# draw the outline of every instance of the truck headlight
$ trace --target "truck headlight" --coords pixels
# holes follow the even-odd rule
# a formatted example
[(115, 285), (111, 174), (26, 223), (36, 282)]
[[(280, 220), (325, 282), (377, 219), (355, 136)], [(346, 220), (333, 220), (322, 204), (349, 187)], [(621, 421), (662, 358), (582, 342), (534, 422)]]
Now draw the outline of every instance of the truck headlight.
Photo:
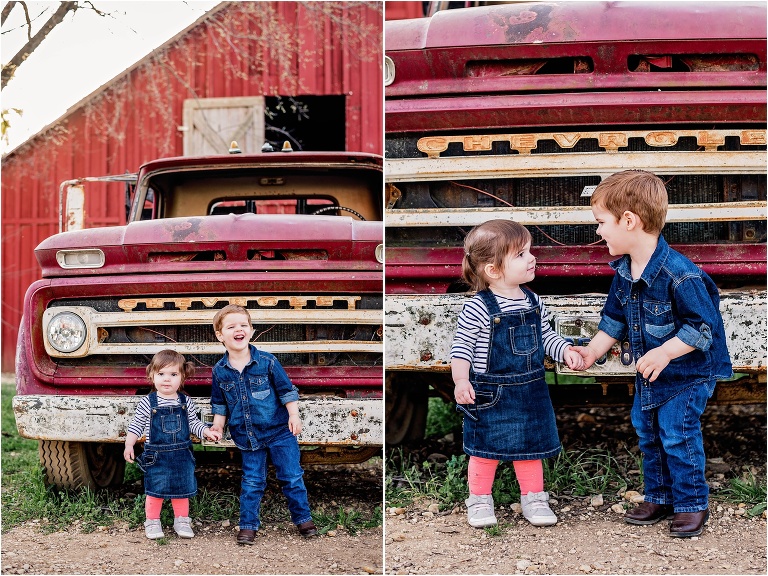
[(73, 352), (82, 346), (85, 341), (87, 333), (85, 322), (77, 315), (71, 312), (63, 312), (54, 316), (51, 320), (48, 326), (46, 335), (49, 343), (53, 348), (60, 352), (65, 353)]
[(56, 256), (57, 261), (60, 266), (65, 269), (80, 268), (98, 268), (103, 266), (105, 262), (104, 253), (99, 249), (76, 249), (74, 250), (61, 250), (57, 251)]
[(384, 245), (382, 244), (378, 244), (375, 250), (375, 256), (376, 260), (380, 263), (384, 263)]
[(395, 65), (393, 60), (389, 56), (385, 56), (384, 61), (385, 66), (384, 71), (384, 87), (391, 85), (394, 81), (395, 77)]

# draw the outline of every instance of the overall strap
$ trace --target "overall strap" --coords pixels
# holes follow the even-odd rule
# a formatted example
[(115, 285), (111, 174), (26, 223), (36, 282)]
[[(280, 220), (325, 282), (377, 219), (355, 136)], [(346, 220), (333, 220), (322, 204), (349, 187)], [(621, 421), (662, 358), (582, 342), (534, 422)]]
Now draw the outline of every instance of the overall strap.
[(157, 396), (157, 392), (153, 390), (148, 396), (150, 403), (151, 408), (157, 408), (158, 404)]
[(529, 289), (521, 285), (520, 288), (528, 298), (531, 304), (531, 311), (535, 310), (538, 312), (540, 305), (537, 299), (535, 294)]
[(494, 315), (502, 313), (495, 296), (489, 288), (487, 288), (476, 293), (482, 299), (485, 304), (488, 311), (490, 317), (493, 318)]
[(188, 400), (187, 399), (187, 395), (181, 392), (177, 392), (179, 404), (182, 409), (185, 410), (187, 409)]

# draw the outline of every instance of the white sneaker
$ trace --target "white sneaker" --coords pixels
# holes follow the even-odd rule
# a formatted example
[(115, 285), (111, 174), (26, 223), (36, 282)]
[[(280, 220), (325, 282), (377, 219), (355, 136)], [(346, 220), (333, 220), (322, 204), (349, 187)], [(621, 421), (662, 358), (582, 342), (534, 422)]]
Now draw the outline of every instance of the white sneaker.
[(526, 495), (521, 495), (521, 505), (524, 517), (534, 526), (549, 526), (557, 523), (557, 518), (548, 505), (549, 494), (545, 491), (535, 493), (530, 492)]
[(162, 528), (161, 521), (158, 519), (154, 520), (146, 520), (144, 524), (145, 528), (145, 534), (147, 538), (153, 540), (157, 539), (164, 538), (165, 535)]
[(492, 495), (471, 495), (465, 502), (468, 509), (467, 514), (468, 522), (472, 527), (481, 528), (496, 525), (497, 521), (494, 512), (494, 505)]
[(195, 536), (194, 532), (191, 528), (191, 522), (189, 517), (175, 517), (173, 528), (177, 535), (182, 538), (191, 538)]

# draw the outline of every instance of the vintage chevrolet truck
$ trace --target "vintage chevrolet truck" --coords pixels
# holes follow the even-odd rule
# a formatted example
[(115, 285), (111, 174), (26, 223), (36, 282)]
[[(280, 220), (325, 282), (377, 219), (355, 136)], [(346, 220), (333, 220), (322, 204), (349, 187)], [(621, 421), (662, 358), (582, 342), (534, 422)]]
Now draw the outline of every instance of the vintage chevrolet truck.
[[(530, 288), (538, 292), (554, 315), (554, 328), (575, 342), (584, 343), (594, 334), (613, 273), (589, 206), (589, 196), (604, 176), (631, 168), (650, 170), (664, 179), (671, 199), (664, 238), (713, 277), (721, 290), (721, 304), (736, 378), (717, 387), (716, 402), (765, 402), (766, 371), (766, 11), (764, 2), (466, 2), (474, 7), (433, 11), (430, 17), (385, 23), (385, 233), (386, 256), (385, 287), (386, 442), (396, 444), (422, 437), (429, 393), (453, 400), (448, 356), (458, 314), (469, 293), (460, 280), (463, 238), (471, 227), (491, 218), (509, 218), (530, 227), (538, 273)], [(581, 378), (550, 362), (550, 392), (555, 403), (631, 403), (635, 370), (628, 343), (620, 343)]]
[[(300, 410), (305, 426), (300, 438), (305, 463), (363, 461), (380, 451), (383, 441), (383, 302), (382, 157), (370, 154), (345, 152), (288, 152), (168, 158), (145, 163), (136, 174), (112, 178), (130, 186), (131, 203), (126, 226), (63, 231), (42, 241), (35, 251), (43, 275), (26, 292), (17, 350), (14, 410), (20, 435), (39, 440), (39, 456), (49, 483), (63, 487), (103, 487), (123, 482), (124, 467), (122, 442), (139, 397), (151, 391), (144, 371), (154, 352), (170, 347), (184, 354), (196, 364), (196, 374), (184, 386), (201, 408), (203, 421), (210, 420), (211, 369), (225, 351), (215, 337), (211, 322), (216, 310), (231, 302), (246, 306), (254, 322), (253, 344), (277, 355), (300, 392)], [(82, 219), (83, 184), (95, 178), (67, 181), (62, 189), (62, 229)], [(233, 447), (227, 438), (217, 445)]]

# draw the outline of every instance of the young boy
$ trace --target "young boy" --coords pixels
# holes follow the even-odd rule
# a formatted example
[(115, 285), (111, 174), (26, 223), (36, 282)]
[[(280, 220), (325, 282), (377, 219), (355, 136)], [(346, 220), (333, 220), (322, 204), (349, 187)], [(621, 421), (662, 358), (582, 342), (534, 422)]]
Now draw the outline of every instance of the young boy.
[(610, 254), (623, 257), (610, 263), (616, 272), (603, 310), (598, 333), (586, 347), (573, 347), (583, 355), (587, 369), (619, 340), (629, 339), (636, 366), (635, 394), (631, 415), (643, 457), (645, 501), (624, 516), (627, 523), (644, 525), (653, 524), (674, 514), (669, 533), (675, 537), (699, 536), (708, 517), (708, 488), (704, 474), (705, 462), (700, 417), (715, 388), (716, 380), (731, 377), (732, 371), (719, 305), (718, 290), (711, 278), (688, 259), (669, 247), (661, 234), (665, 221), (668, 201), (664, 183), (656, 176), (646, 171), (630, 170), (611, 175), (597, 187), (591, 200), (592, 211), (598, 223), (597, 233), (605, 240)]
[(291, 518), (302, 536), (309, 537), (318, 534), (311, 517), (300, 461), (300, 452), (296, 437), (301, 431), (302, 425), (298, 412), (298, 392), (281, 365), (273, 355), (256, 349), (249, 341), (253, 333), (250, 315), (243, 306), (229, 305), (215, 313), (213, 324), (216, 337), (227, 348), (224, 357), (213, 367), (211, 406), (214, 417), (212, 431), (222, 433), (227, 419), (232, 439), (241, 452), (243, 474), (241, 484), (239, 532), (236, 539), (239, 544), (253, 545), (256, 531), (260, 528), (260, 504), (266, 488), (267, 453), (276, 468), (276, 474), (288, 503)]

